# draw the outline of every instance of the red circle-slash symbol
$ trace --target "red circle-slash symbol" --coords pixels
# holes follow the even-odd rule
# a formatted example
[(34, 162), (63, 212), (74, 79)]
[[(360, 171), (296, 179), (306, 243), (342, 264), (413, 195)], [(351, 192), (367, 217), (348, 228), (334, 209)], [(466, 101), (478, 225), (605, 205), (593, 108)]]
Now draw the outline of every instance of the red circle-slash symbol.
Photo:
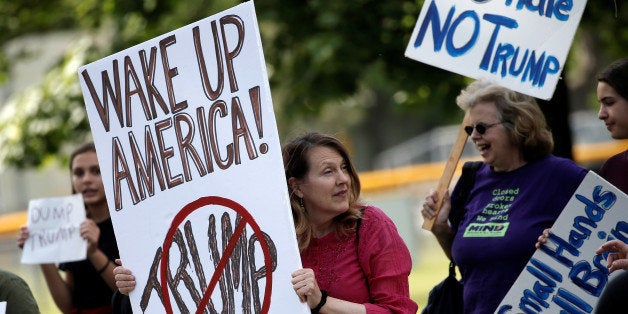
[(196, 313), (203, 313), (203, 309), (206, 307), (219, 279), (236, 244), (237, 240), (245, 229), (247, 223), (251, 226), (258, 239), (263, 252), (266, 272), (265, 280), (266, 284), (261, 311), (263, 313), (268, 313), (272, 288), (272, 260), (268, 244), (261, 230), (250, 213), (241, 205), (229, 199), (216, 196), (210, 196), (208, 197), (203, 197), (184, 206), (174, 218), (164, 240), (160, 266), (160, 275), (161, 287), (163, 298), (163, 303), (168, 314), (173, 314), (167, 284), (167, 267), (169, 259), (169, 252), (176, 230), (191, 213), (204, 206), (213, 205), (220, 205), (232, 209), (242, 217), (241, 221), (236, 227), (204, 293), (197, 307)]

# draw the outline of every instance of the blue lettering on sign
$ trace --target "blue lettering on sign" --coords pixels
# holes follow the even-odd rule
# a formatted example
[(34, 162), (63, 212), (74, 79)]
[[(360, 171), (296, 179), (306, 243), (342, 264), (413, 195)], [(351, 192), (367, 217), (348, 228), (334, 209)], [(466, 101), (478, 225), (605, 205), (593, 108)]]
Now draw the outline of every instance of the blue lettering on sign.
[(608, 251), (607, 251), (603, 254), (598, 254), (594, 257), (593, 262), (594, 266), (598, 269), (603, 272), (605, 276), (609, 276), (610, 272), (606, 266), (606, 260), (607, 256), (612, 252)]
[(417, 48), (422, 44), (424, 38), (427, 31), (428, 26), (432, 24), (432, 34), (434, 42), (434, 51), (437, 52), (441, 50), (442, 44), (446, 34), (450, 26), (452, 17), (456, 7), (452, 7), (449, 12), (445, 21), (445, 23), (440, 29), (440, 16), (434, 0), (430, 4), (423, 23), (420, 28), (414, 43), (414, 47)]
[(584, 241), (590, 237), (592, 231), (584, 226), (585, 224), (594, 229), (597, 228), (597, 223), (603, 219), (605, 212), (615, 204), (616, 200), (616, 195), (609, 191), (602, 192), (602, 186), (599, 185), (594, 187), (592, 195), (592, 200), (587, 199), (585, 196), (578, 194), (575, 195), (576, 199), (585, 204), (585, 210), (586, 216), (577, 216), (574, 220), (573, 226), (574, 228), (569, 235), (569, 242), (577, 247), (581, 247)]
[(615, 237), (613, 238), (620, 240), (625, 243), (628, 243), (628, 222), (624, 221), (619, 221), (616, 226), (616, 227), (611, 230), (611, 234)]
[(482, 18), (496, 25), (486, 50), (480, 64), (480, 68), (484, 70), (488, 70), (488, 65), (490, 62), (491, 53), (495, 44), (495, 42), (501, 26), (504, 26), (508, 28), (518, 28), (518, 23), (514, 20), (503, 16), (487, 14)]
[(588, 262), (584, 261), (578, 261), (572, 268), (569, 274), (569, 278), (578, 286), (588, 293), (598, 298), (607, 281), (607, 276), (603, 271), (597, 270), (592, 270)]
[(557, 294), (552, 299), (552, 301), (566, 311), (559, 312), (562, 313), (567, 313), (580, 314), (591, 313), (593, 308), (588, 303), (581, 299), (576, 295), (563, 288), (559, 288)]
[(533, 284), (532, 290), (528, 289), (524, 290), (523, 295), (520, 301), (519, 308), (520, 309), (527, 313), (536, 313), (542, 310), (542, 308), (549, 308), (549, 303), (545, 301), (550, 297), (556, 287), (556, 282), (562, 282), (562, 275), (551, 267), (539, 260), (533, 258), (530, 260), (530, 264), (526, 268), (527, 271), (538, 279)]
[[(567, 21), (569, 18), (569, 12), (573, 8), (573, 4), (572, 0), (557, 0), (559, 1), (551, 0), (517, 0), (516, 10), (521, 10), (524, 8), (532, 12), (538, 12), (539, 16), (544, 16), (551, 19), (553, 15), (557, 19), (561, 21)], [(506, 0), (505, 5), (510, 6), (513, 1), (511, 0)], [(534, 4), (533, 2), (538, 2), (538, 4)]]
[[(516, 29), (519, 25), (516, 20), (502, 15), (490, 14), (484, 14), (481, 19), (494, 25), (490, 38), (479, 64), (479, 69), (495, 74), (499, 72), (502, 77), (511, 76), (520, 78), (521, 82), (530, 82), (532, 86), (544, 87), (548, 75), (558, 74), (561, 68), (559, 60), (554, 56), (550, 54), (516, 46), (510, 43), (498, 42), (498, 38), (502, 27), (509, 29)], [(456, 16), (456, 6), (451, 6), (442, 24), (441, 19), (435, 0), (431, 0), (424, 18), (421, 24), (413, 45), (415, 49), (421, 46), (430, 27), (434, 43), (433, 52), (441, 52), (444, 43), (448, 55), (455, 58), (464, 55), (474, 47), (479, 37), (481, 26), (481, 22), (476, 12), (471, 10), (464, 11)], [(470, 21), (473, 29), (472, 33), (467, 36), (459, 46), (455, 46), (453, 38), (460, 24), (466, 21)]]
[(570, 243), (550, 232), (549, 236), (547, 240), (550, 241), (556, 245), (555, 250), (552, 250), (549, 246), (545, 245), (541, 246), (541, 250), (568, 268), (572, 267), (573, 263), (570, 259), (562, 255), (563, 250), (566, 250), (574, 256), (580, 256), (579, 248), (574, 246)]
[(465, 11), (457, 18), (452, 25), (452, 32), (455, 32), (459, 24), (466, 18), (471, 18), (475, 26), (472, 36), (469, 38), (468, 42), (463, 45), (459, 48), (455, 47), (453, 43), (453, 36), (448, 36), (446, 43), (447, 51), (451, 56), (456, 57), (462, 55), (475, 45), (479, 34), (480, 26), (480, 21), (477, 15), (474, 11)]
[[(605, 267), (608, 252), (594, 256), (591, 263), (584, 260), (573, 262), (571, 258), (566, 255), (565, 250), (573, 257), (578, 257), (580, 253), (579, 249), (592, 233), (592, 229), (597, 229), (597, 223), (603, 219), (606, 212), (612, 208), (617, 198), (615, 194), (609, 191), (602, 191), (602, 186), (598, 185), (593, 188), (591, 199), (579, 194), (574, 195), (584, 206), (584, 215), (575, 217), (567, 241), (550, 232), (546, 245), (541, 246), (541, 250), (570, 270), (568, 276), (570, 281), (583, 291), (598, 298), (608, 281), (609, 270)], [(548, 301), (557, 286), (556, 282), (562, 282), (562, 275), (551, 267), (533, 257), (524, 269), (536, 278), (531, 288), (524, 290), (520, 299), (519, 308), (523, 313), (538, 313), (550, 307)], [(562, 309), (560, 313), (592, 313), (592, 306), (572, 292), (560, 287), (552, 297), (551, 301)], [(609, 234), (599, 231), (597, 237), (612, 241), (613, 237), (628, 243), (628, 221), (619, 221)], [(514, 307), (510, 304), (505, 304), (498, 309), (497, 313), (509, 313)], [(553, 243), (553, 248), (547, 245)]]

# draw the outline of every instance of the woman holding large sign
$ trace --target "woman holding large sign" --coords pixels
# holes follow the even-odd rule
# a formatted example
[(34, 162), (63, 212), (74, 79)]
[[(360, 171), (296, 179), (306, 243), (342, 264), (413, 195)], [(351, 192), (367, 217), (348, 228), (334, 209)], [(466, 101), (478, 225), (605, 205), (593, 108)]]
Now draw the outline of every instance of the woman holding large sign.
[[(445, 194), (442, 207), (434, 223), (432, 230), (447, 256), (453, 259), (462, 272), (464, 313), (493, 313), (535, 251), (535, 243), (539, 234), (553, 224), (585, 176), (587, 172), (572, 161), (551, 155), (553, 145), (552, 134), (548, 129), (543, 114), (533, 98), (483, 80), (479, 80), (470, 84), (456, 99), (457, 103), (469, 116), (472, 124), (465, 127), (485, 163), (477, 170), (474, 187), (470, 191), (464, 206), (460, 208), (452, 208), (451, 204), (457, 204), (459, 186), (455, 187), (451, 199)], [(425, 219), (434, 219), (436, 212), (437, 192), (432, 192), (426, 198), (421, 213)], [(462, 212), (463, 217), (458, 227), (451, 227), (448, 219)]]
[[(82, 194), (88, 219), (81, 224), (80, 231), (81, 236), (87, 241), (87, 259), (81, 261), (61, 263), (58, 268), (65, 271), (65, 278), (62, 278), (54, 264), (44, 264), (40, 265), (46, 281), (55, 303), (63, 313), (88, 313), (93, 314), (112, 313), (111, 298), (114, 290), (116, 290), (115, 281), (112, 271), (115, 267), (113, 261), (119, 257), (117, 245), (109, 212), (94, 143), (90, 142), (79, 147), (73, 152), (70, 158), (70, 164), (72, 187), (72, 192)], [(18, 245), (21, 249), (29, 235), (28, 227), (22, 227), (18, 241)]]
[[(290, 195), (290, 200), (303, 267), (292, 274), (293, 288), (300, 299), (308, 304), (313, 313), (416, 313), (418, 305), (410, 299), (408, 278), (412, 264), (409, 250), (398, 233), (394, 224), (379, 208), (359, 204), (360, 182), (344, 145), (334, 137), (316, 133), (308, 133), (283, 146), (284, 167)], [(114, 268), (120, 293), (127, 294), (135, 288), (135, 278), (128, 269), (121, 266)], [(127, 306), (120, 311), (125, 314), (129, 311)], [(121, 303), (129, 303), (122, 299)]]

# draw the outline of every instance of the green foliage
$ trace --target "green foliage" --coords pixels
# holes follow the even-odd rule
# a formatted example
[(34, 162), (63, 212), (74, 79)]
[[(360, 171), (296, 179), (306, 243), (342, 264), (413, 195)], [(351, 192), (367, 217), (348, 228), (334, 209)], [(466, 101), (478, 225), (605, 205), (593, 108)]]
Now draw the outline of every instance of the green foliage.
[[(154, 0), (150, 1), (80, 0), (32, 1), (0, 1), (0, 14), (9, 18), (0, 20), (0, 38), (4, 44), (22, 35), (70, 29), (86, 31), (93, 40), (80, 40), (72, 43), (61, 60), (47, 74), (41, 83), (26, 90), (14, 93), (2, 107), (0, 113), (0, 164), (23, 168), (40, 166), (51, 160), (66, 162), (68, 146), (73, 146), (90, 138), (91, 134), (76, 71), (78, 67), (195, 21), (231, 6), (233, 1), (217, 1), (199, 0), (182, 2)], [(0, 49), (0, 84), (10, 78), (8, 73), (11, 62), (6, 58), (5, 49)]]
[[(404, 51), (421, 7), (414, 1), (377, 1), (373, 0), (345, 1), (322, 0), (314, 1), (291, 1), (269, 0), (256, 3), (259, 19), (274, 25), (272, 32), (262, 32), (267, 62), (273, 66), (270, 79), (274, 90), (280, 90), (280, 101), (287, 116), (302, 115), (317, 115), (327, 102), (338, 101), (355, 94), (360, 87), (377, 90), (385, 90), (389, 93), (391, 105), (401, 111), (420, 112), (427, 99), (449, 99), (458, 92), (462, 82), (451, 74), (404, 57)], [(452, 106), (445, 106), (443, 110), (451, 111)], [(442, 86), (444, 80), (451, 89)], [(437, 91), (445, 94), (433, 94)], [(373, 79), (378, 77), (386, 79)]]
[(588, 0), (578, 31), (593, 34), (598, 48), (596, 56), (600, 58), (603, 64), (607, 63), (615, 59), (626, 56), (626, 49), (628, 42), (628, 28), (625, 27), (628, 25), (628, 3), (616, 0)]
[(82, 95), (76, 79), (76, 68), (83, 64), (89, 47), (89, 43), (84, 42), (68, 52), (60, 67), (54, 69), (47, 74), (42, 84), (17, 94), (5, 105), (0, 116), (0, 160), (7, 164), (20, 168), (41, 165), (47, 160), (55, 159), (57, 153), (61, 151), (67, 142), (81, 142), (89, 138), (89, 127), (83, 103)]
[[(294, 1), (266, 0), (255, 2), (280, 130), (287, 134), (301, 123), (316, 123), (333, 127), (333, 132), (358, 132), (376, 144), (372, 152), (395, 143), (385, 143), (383, 137), (399, 140), (439, 125), (458, 122), (461, 115), (454, 103), (455, 96), (468, 81), (463, 77), (404, 57), (404, 52), (423, 2), (419, 0), (384, 1), (366, 0), (341, 1), (325, 0)], [(60, 155), (64, 148), (90, 136), (76, 71), (77, 66), (88, 63), (211, 15), (239, 3), (235, 0), (142, 0), (23, 0), (0, 2), (0, 84), (10, 81), (10, 68), (17, 60), (7, 58), (5, 49), (12, 40), (28, 34), (38, 34), (61, 30), (77, 30), (93, 39), (91, 43), (73, 42), (62, 60), (48, 73), (42, 83), (28, 90), (15, 92), (2, 106), (0, 116), (0, 163), (21, 167), (37, 166), (49, 159)], [(586, 47), (585, 56), (573, 60), (598, 60), (589, 67), (597, 69), (613, 59), (623, 56), (628, 45), (628, 6), (615, 0), (589, 0), (576, 38), (581, 44), (572, 47)], [(579, 75), (580, 61), (570, 61), (568, 66), (573, 74)], [(582, 72), (586, 80), (590, 80), (591, 72)], [(398, 132), (393, 129), (401, 125), (403, 130)]]

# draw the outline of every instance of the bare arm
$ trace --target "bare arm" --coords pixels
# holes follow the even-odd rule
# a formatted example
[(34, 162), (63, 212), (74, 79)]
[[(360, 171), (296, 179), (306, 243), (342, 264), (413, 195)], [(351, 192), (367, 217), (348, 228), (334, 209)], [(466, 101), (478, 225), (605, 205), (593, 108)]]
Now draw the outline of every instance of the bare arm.
[[(323, 295), (317, 283), (313, 269), (300, 269), (292, 273), (292, 280), (293, 288), (302, 302), (307, 302), (308, 306), (312, 309), (316, 307), (322, 299)], [(330, 297), (327, 297), (326, 301), (319, 311), (319, 313), (336, 313), (341, 314), (345, 313), (350, 314), (357, 314), (366, 313), (366, 309), (364, 305)]]
[[(431, 231), (435, 236), (438, 242), (446, 256), (451, 260), (451, 251), (453, 240), (455, 234), (449, 225), (448, 218), (451, 208), (451, 202), (449, 193), (447, 192), (444, 196), (441, 209), (438, 214), (435, 220)], [(436, 206), (438, 198), (437, 191), (432, 191), (427, 196), (423, 204), (423, 208), (421, 211), (422, 216), (426, 219), (433, 219), (436, 214)]]
[(88, 258), (94, 267), (100, 274), (102, 278), (113, 291), (117, 290), (117, 289), (113, 272), (115, 265), (102, 251), (98, 250), (92, 254), (88, 256)]
[(94, 268), (98, 271), (100, 276), (113, 291), (117, 289), (113, 272), (114, 264), (107, 255), (98, 248), (98, 242), (100, 235), (100, 230), (96, 223), (92, 219), (88, 219), (81, 224), (81, 236), (88, 242), (87, 257), (92, 264)]
[(344, 313), (353, 313), (357, 314), (366, 313), (366, 309), (364, 305), (330, 297), (328, 297), (326, 302), (319, 312), (324, 314), (333, 313), (343, 314)]
[(54, 264), (42, 264), (40, 266), (50, 292), (55, 303), (62, 313), (66, 314), (71, 312), (72, 306), (72, 297), (71, 293), (73, 278), (70, 271), (66, 272), (66, 279), (64, 280)]

